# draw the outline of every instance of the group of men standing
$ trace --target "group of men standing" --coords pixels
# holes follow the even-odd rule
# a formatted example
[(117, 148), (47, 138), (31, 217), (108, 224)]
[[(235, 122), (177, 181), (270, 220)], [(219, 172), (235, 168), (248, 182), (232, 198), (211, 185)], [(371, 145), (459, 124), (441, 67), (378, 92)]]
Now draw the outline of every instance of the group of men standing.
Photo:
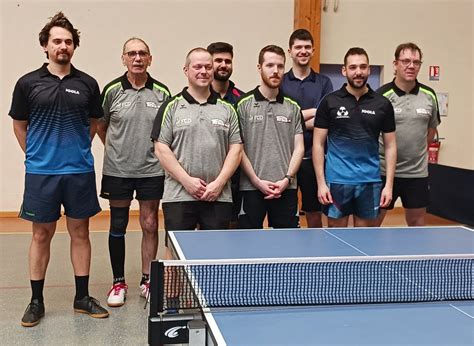
[[(184, 69), (188, 85), (173, 97), (165, 85), (153, 78), (147, 71), (153, 60), (147, 42), (135, 37), (124, 42), (121, 60), (127, 71), (107, 85), (100, 94), (96, 80), (72, 66), (71, 58), (79, 42), (79, 33), (60, 11), (41, 30), (40, 41), (48, 60), (41, 68), (22, 77), (15, 87), (10, 115), (14, 120), (14, 132), (26, 157), (25, 191), (20, 216), (33, 222), (33, 234), (29, 255), (32, 297), (21, 321), (23, 326), (35, 326), (44, 315), (43, 289), (51, 242), (63, 204), (71, 241), (71, 258), (75, 274), (76, 292), (73, 305), (75, 310), (97, 318), (108, 317), (108, 312), (88, 292), (91, 251), (88, 233), (89, 218), (100, 211), (96, 191), (91, 141), (96, 131), (105, 147), (100, 197), (110, 200), (110, 229), (108, 242), (114, 282), (107, 296), (107, 305), (114, 307), (124, 305), (128, 288), (125, 278), (125, 238), (131, 201), (137, 198), (140, 210), (142, 269), (140, 295), (148, 297), (150, 261), (156, 258), (158, 243), (158, 206), (162, 202), (165, 230), (244, 228), (262, 228), (265, 215), (273, 228), (294, 228), (299, 226), (297, 188), (302, 192), (302, 205), (309, 227), (322, 227), (321, 210), (327, 215), (329, 226), (347, 226), (349, 215), (353, 215), (355, 226), (375, 226), (381, 224), (386, 209), (393, 208), (394, 199), (401, 195), (409, 225), (422, 225), (428, 197), (426, 146), (440, 121), (434, 91), (416, 80), (422, 61), (421, 50), (412, 43), (400, 45), (394, 56), (395, 79), (376, 92), (366, 84), (370, 71), (368, 54), (361, 48), (351, 48), (346, 54), (342, 71), (348, 82), (334, 93), (330, 79), (310, 69), (310, 63), (315, 49), (312, 34), (301, 28), (290, 36), (288, 52), (292, 60), (292, 69), (285, 74), (285, 51), (280, 47), (271, 44), (261, 49), (258, 58), (259, 86), (245, 94), (229, 79), (232, 74), (233, 48), (229, 43), (215, 42), (204, 48), (194, 48), (186, 55)], [(401, 139), (397, 160), (396, 138)]]

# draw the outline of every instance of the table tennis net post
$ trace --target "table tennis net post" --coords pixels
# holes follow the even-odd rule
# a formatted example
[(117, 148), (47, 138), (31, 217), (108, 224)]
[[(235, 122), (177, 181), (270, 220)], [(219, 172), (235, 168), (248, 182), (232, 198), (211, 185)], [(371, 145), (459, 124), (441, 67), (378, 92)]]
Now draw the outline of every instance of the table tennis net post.
[[(226, 308), (315, 305), (418, 302), (474, 299), (474, 255), (439, 255), (435, 256), (393, 257), (387, 256), (371, 257), (279, 259), (168, 261), (155, 261), (157, 279), (151, 282), (159, 287), (152, 288), (152, 305), (154, 301), (159, 312), (170, 310), (204, 308)], [(156, 302), (153, 297), (156, 293)]]

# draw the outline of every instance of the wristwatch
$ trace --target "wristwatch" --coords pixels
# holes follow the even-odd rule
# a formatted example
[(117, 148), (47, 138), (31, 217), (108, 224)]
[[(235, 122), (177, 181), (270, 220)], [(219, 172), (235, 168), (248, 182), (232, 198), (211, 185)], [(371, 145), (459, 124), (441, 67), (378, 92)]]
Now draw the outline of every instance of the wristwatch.
[(294, 179), (294, 177), (290, 175), (286, 174), (288, 175), (285, 175), (285, 177), (287, 180), (288, 178), (289, 184), (293, 184), (292, 183)]

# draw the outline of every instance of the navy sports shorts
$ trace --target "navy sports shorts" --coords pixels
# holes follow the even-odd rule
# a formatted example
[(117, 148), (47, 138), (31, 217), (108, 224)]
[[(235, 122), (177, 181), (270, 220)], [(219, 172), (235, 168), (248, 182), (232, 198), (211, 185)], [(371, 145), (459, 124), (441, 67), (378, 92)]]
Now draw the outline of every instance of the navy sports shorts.
[(83, 219), (88, 218), (98, 213), (101, 209), (98, 202), (95, 178), (95, 172), (90, 173), (53, 175), (25, 174), (25, 186), (23, 202), (20, 213), (21, 218), (37, 223), (47, 223), (57, 221), (61, 215), (61, 205), (64, 205), (64, 212), (66, 216), (76, 219)]
[(380, 210), (380, 200), (382, 188), (382, 182), (378, 182), (376, 183), (366, 183), (354, 185), (330, 183), (329, 188), (333, 199), (333, 203), (328, 205), (323, 206), (323, 213), (331, 218), (338, 219), (352, 214), (362, 219), (374, 219), (378, 217)]

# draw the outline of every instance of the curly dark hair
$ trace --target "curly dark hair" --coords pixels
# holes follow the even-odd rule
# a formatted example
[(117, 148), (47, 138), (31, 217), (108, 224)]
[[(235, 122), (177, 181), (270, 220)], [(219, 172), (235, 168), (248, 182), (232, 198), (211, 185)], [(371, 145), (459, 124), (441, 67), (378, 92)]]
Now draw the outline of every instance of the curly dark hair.
[(60, 11), (50, 18), (50, 20), (42, 29), (39, 34), (39, 42), (42, 47), (46, 46), (48, 42), (50, 34), (50, 30), (54, 27), (60, 27), (65, 29), (71, 33), (73, 40), (74, 48), (78, 48), (80, 41), (80, 33), (72, 24), (64, 14), (64, 13)]

